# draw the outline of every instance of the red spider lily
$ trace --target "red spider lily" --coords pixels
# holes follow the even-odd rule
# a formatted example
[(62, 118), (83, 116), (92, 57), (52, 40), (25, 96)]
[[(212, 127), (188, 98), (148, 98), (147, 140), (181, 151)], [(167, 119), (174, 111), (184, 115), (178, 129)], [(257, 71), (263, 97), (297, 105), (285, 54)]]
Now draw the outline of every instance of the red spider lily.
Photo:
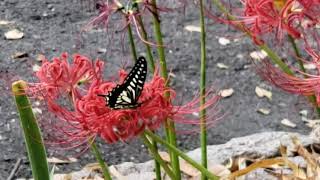
[[(203, 107), (199, 107), (199, 97), (195, 99), (183, 106), (175, 106), (172, 103), (175, 98), (175, 90), (165, 86), (166, 82), (162, 77), (160, 77), (158, 71), (155, 72), (152, 79), (145, 83), (142, 93), (139, 99), (141, 106), (134, 109), (126, 109), (114, 110), (109, 108), (106, 104), (105, 99), (97, 94), (106, 94), (110, 91), (117, 85), (115, 82), (103, 80), (102, 76), (103, 70), (103, 62), (98, 60), (93, 64), (91, 60), (81, 55), (75, 55), (72, 62), (68, 64), (66, 52), (60, 58), (55, 58), (51, 61), (45, 60), (37, 75), (40, 83), (29, 83), (29, 95), (40, 98), (47, 105), (48, 109), (55, 117), (54, 123), (49, 123), (53, 120), (49, 118), (42, 118), (41, 120), (44, 128), (52, 132), (51, 136), (55, 136), (59, 143), (67, 146), (70, 143), (74, 144), (71, 147), (83, 145), (93, 138), (99, 136), (110, 143), (127, 140), (136, 136), (146, 129), (155, 130), (167, 119), (182, 123), (199, 124), (198, 120), (188, 117), (193, 113), (198, 112), (203, 108), (207, 108), (208, 114), (212, 114), (207, 117), (209, 123), (213, 122), (214, 118), (215, 110), (214, 104), (218, 101), (218, 96), (211, 96)], [(122, 83), (127, 74), (124, 70), (119, 70), (119, 83)], [(71, 102), (71, 108), (61, 104), (61, 100), (71, 100), (64, 97), (72, 97)], [(164, 93), (170, 93), (170, 98), (165, 97)]]
[(303, 8), (302, 7), (302, 12), (299, 14), (304, 17), (305, 17), (310, 20), (309, 22), (309, 26), (313, 26), (320, 22), (320, 0), (298, 0), (298, 1)]
[(320, 68), (319, 64), (320, 56), (310, 49), (308, 53), (313, 57), (313, 61), (316, 65), (318, 70), (318, 75), (314, 75), (298, 71), (298, 72), (301, 76), (301, 77), (290, 75), (273, 66), (273, 65), (266, 61), (261, 63), (261, 64), (257, 69), (258, 73), (260, 74), (262, 78), (270, 82), (274, 85), (290, 93), (297, 94), (305, 96), (310, 96), (315, 95), (316, 97), (316, 106), (320, 108), (320, 74), (319, 76)]
[[(319, 0), (313, 0), (309, 1), (303, 0), (241, 0), (243, 6), (241, 9), (240, 13), (236, 15), (236, 20), (220, 20), (220, 21), (234, 25), (239, 28), (239, 23), (243, 25), (241, 30), (243, 30), (250, 34), (254, 40), (258, 44), (262, 44), (263, 35), (270, 34), (275, 34), (277, 40), (281, 41), (286, 33), (297, 39), (303, 37), (302, 35), (306, 28), (319, 22)], [(216, 20), (215, 16), (207, 12), (208, 16)], [(308, 26), (300, 26), (305, 24), (308, 24)]]
[[(145, 39), (141, 34), (142, 29), (144, 29), (140, 21), (142, 16), (145, 15), (148, 17), (150, 16), (150, 13), (156, 16), (160, 12), (169, 12), (174, 10), (176, 8), (172, 8), (161, 6), (166, 2), (162, 2), (161, 5), (155, 8), (153, 4), (149, 0), (137, 1), (134, 2), (130, 1), (126, 2), (126, 6), (117, 0), (113, 0), (109, 1), (102, 1), (98, 2), (99, 15), (91, 20), (84, 28), (83, 30), (87, 30), (90, 28), (100, 26), (102, 25), (104, 28), (108, 30), (112, 28), (116, 29), (115, 32), (123, 32), (131, 24), (135, 29), (139, 38), (145, 43), (156, 46), (158, 45)], [(184, 0), (177, 1), (184, 6), (187, 2)], [(119, 23), (119, 18), (115, 18), (111, 19), (112, 15), (113, 16), (121, 17)], [(155, 10), (159, 12), (157, 14)]]

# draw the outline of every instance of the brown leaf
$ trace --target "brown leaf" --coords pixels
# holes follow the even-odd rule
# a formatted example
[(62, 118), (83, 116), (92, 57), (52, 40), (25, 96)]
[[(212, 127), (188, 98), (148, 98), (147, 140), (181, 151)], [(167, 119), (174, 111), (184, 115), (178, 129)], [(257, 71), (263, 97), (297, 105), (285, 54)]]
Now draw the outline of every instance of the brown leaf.
[(59, 159), (55, 157), (50, 157), (52, 158), (47, 158), (48, 163), (61, 164), (65, 164), (77, 162), (77, 159), (73, 158)]
[[(199, 173), (199, 171), (189, 164), (189, 163), (182, 159), (179, 159), (180, 167), (181, 171), (188, 175), (193, 177), (198, 175)], [(159, 154), (164, 161), (169, 162), (170, 162), (170, 155), (166, 152), (159, 152)]]
[(28, 53), (24, 52), (17, 52), (10, 57), (13, 59), (17, 59), (27, 57), (29, 56)]

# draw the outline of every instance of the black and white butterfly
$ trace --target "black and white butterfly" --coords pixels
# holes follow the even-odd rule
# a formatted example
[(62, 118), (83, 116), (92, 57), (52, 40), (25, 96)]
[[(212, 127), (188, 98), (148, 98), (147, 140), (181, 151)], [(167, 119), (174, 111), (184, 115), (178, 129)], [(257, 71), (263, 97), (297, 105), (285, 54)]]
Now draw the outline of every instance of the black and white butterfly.
[(147, 72), (147, 62), (145, 58), (143, 57), (139, 57), (134, 66), (130, 72), (125, 79), (123, 83), (119, 85), (119, 84), (114, 88), (106, 95), (98, 95), (105, 97), (107, 104), (107, 106), (111, 108), (116, 110), (119, 109), (132, 109), (140, 106), (140, 103), (138, 103), (138, 100), (140, 96), (143, 89), (146, 78)]

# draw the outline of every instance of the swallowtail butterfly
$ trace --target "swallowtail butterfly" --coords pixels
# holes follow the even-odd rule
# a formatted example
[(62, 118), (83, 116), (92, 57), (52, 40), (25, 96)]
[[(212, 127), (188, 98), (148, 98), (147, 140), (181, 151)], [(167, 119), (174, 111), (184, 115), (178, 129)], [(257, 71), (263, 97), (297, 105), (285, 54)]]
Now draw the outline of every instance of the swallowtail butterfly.
[(114, 88), (106, 95), (98, 95), (105, 97), (107, 104), (107, 106), (111, 108), (116, 110), (119, 109), (130, 109), (135, 108), (140, 106), (140, 103), (138, 103), (139, 96), (140, 96), (146, 79), (147, 71), (147, 62), (145, 58), (143, 57), (139, 57), (134, 66), (130, 72), (125, 79), (123, 83), (119, 85), (119, 84)]

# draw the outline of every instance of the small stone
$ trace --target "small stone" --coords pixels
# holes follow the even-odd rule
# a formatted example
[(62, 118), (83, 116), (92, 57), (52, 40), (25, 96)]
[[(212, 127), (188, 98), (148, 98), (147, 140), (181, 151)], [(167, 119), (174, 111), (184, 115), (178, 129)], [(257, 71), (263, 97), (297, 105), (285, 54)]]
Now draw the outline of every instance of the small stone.
[(24, 35), (25, 34), (17, 29), (13, 29), (13, 30), (8, 31), (4, 34), (6, 39), (9, 40), (15, 40), (23, 38)]
[(292, 122), (288, 119), (283, 119), (281, 122), (282, 124), (288, 127), (295, 128), (296, 126), (296, 124)]
[(270, 109), (264, 108), (260, 108), (256, 111), (259, 113), (265, 115), (269, 115), (271, 111)]
[(97, 52), (102, 54), (107, 52), (107, 49), (105, 48), (98, 48)]
[(221, 69), (228, 69), (230, 67), (222, 63), (217, 63), (217, 67)]
[(223, 37), (220, 37), (218, 40), (219, 44), (223, 45), (224, 46), (225, 46), (231, 43), (232, 42), (228, 39)]
[(228, 88), (230, 89), (225, 89), (220, 91), (219, 94), (221, 97), (225, 98), (229, 97), (233, 95), (234, 91), (232, 88)]

